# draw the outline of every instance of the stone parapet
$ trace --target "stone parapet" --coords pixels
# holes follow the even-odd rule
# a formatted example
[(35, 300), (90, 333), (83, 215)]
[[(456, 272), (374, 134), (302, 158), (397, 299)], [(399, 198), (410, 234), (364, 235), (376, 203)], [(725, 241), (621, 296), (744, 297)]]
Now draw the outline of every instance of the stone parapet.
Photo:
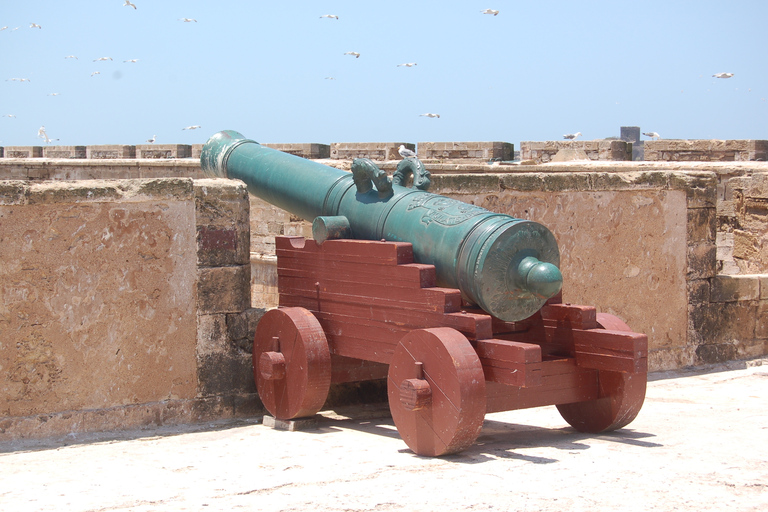
[(86, 146), (86, 158), (91, 159), (122, 159), (135, 158), (136, 154), (136, 145), (94, 145), (92, 146)]
[(5, 146), (3, 153), (3, 158), (41, 158), (43, 155), (43, 148), (40, 146)]
[(68, 159), (79, 159), (86, 158), (86, 146), (64, 146), (58, 145), (56, 146), (47, 146), (43, 148), (43, 158)]
[(330, 158), (335, 159), (344, 159), (367, 158), (377, 161), (396, 160), (401, 159), (398, 152), (399, 145), (403, 145), (407, 148), (415, 152), (416, 148), (415, 144), (402, 142), (372, 142), (368, 143), (332, 143), (330, 146)]
[(417, 146), (418, 150), (418, 157), (425, 160), (434, 159), (442, 160), (449, 159), (476, 159), (488, 161), (511, 161), (514, 157), (514, 145), (506, 142), (419, 142)]
[(309, 159), (325, 159), (330, 158), (331, 150), (329, 144), (309, 143), (264, 143), (263, 146), (267, 147), (298, 156)]
[(536, 163), (545, 163), (553, 161), (555, 155), (561, 150), (581, 150), (585, 152), (589, 160), (596, 161), (627, 161), (632, 160), (632, 144), (621, 140), (586, 140), (582, 141), (525, 141), (520, 143), (521, 161), (532, 161)]
[(182, 158), (189, 158), (192, 156), (191, 151), (191, 146), (183, 144), (145, 144), (145, 145), (136, 145), (136, 157), (140, 159), (159, 159)]
[(764, 140), (692, 140), (664, 139), (660, 140), (644, 141), (645, 153), (644, 157), (646, 161), (768, 161), (768, 141)]

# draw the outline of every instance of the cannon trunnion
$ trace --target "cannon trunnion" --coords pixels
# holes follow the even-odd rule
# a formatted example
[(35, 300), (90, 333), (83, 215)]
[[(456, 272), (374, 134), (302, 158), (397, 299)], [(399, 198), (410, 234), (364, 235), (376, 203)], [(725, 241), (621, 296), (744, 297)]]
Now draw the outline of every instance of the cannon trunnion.
[[(634, 332), (616, 316), (598, 313), (594, 307), (561, 303), (558, 247), (551, 233), (541, 224), (501, 215), (451, 199), (403, 186), (400, 165), (394, 183), (369, 160), (355, 160), (352, 174), (266, 148), (234, 131), (216, 133), (203, 148), (202, 166), (207, 175), (243, 179), (252, 194), (313, 222), (313, 238), (276, 236), (279, 308), (268, 311), (258, 324), (253, 349), (253, 369), (258, 391), (266, 409), (278, 419), (286, 420), (315, 415), (325, 403), (331, 383), (387, 378), (389, 406), (398, 432), (409, 447), (419, 455), (437, 456), (460, 451), (474, 444), (487, 413), (555, 404), (565, 420), (577, 430), (594, 433), (617, 429), (631, 423), (643, 405), (647, 379), (647, 336)], [(415, 185), (429, 183), (421, 162), (405, 159), (402, 171), (413, 172)]]

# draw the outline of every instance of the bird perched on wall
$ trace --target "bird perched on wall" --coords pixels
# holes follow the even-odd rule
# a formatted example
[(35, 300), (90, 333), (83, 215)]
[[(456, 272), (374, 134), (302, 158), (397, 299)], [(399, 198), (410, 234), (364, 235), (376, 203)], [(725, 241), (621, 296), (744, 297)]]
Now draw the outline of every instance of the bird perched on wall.
[(156, 135), (153, 135), (153, 137), (145, 141), (151, 144), (155, 144), (154, 143), (156, 139)]
[(131, 0), (125, 0), (125, 4), (124, 2), (123, 6), (133, 7), (135, 9), (137, 9), (136, 5), (131, 2), (129, 1)]
[(183, 130), (194, 130), (202, 127), (199, 125), (191, 125), (193, 126), (188, 126), (182, 129)]
[(348, 52), (345, 52), (344, 55), (351, 55), (355, 57), (355, 58), (359, 58), (360, 54), (360, 53), (352, 51)]
[(440, 114), (432, 113), (426, 113), (418, 115), (421, 116), (431, 118), (440, 118)]
[(401, 157), (406, 158), (415, 158), (417, 154), (413, 151), (407, 148), (403, 145), (399, 145), (398, 152)]
[(574, 140), (578, 137), (582, 135), (581, 132), (577, 132), (573, 134), (567, 134), (563, 135), (563, 138), (569, 140)]
[(660, 138), (660, 135), (656, 132), (643, 132), (642, 134), (652, 139), (656, 140)]
[(408, 63), (398, 64), (397, 67), (409, 67), (409, 68), (417, 65), (417, 63), (413, 62), (412, 63)]
[(711, 76), (713, 76), (713, 77), (725, 79), (733, 77), (734, 75), (733, 73), (723, 72), (721, 73), (717, 73)]
[(499, 10), (488, 9), (484, 9), (486, 10), (480, 11), (484, 14), (489, 14), (495, 16), (496, 16), (499, 14)]
[(330, 14), (326, 14), (319, 17), (322, 18), (334, 19), (338, 20), (339, 18), (339, 16), (338, 15)]

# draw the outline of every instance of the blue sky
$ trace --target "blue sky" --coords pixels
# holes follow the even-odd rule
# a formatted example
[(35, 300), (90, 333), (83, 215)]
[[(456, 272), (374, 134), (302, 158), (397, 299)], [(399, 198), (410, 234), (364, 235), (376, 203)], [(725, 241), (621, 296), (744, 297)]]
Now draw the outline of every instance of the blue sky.
[[(446, 1), (256, 1), (134, 0), (137, 9), (124, 6), (124, 0), (0, 1), (0, 49), (0, 130), (0, 145), (43, 145), (36, 132), (42, 124), (50, 137), (65, 145), (140, 144), (156, 134), (158, 143), (202, 143), (219, 130), (232, 128), (260, 142), (489, 141), (560, 140), (563, 134), (581, 131), (585, 140), (619, 135), (619, 126), (637, 126), (667, 138), (768, 139), (768, 1), (524, 1), (520, 0)], [(729, 80), (711, 77), (718, 72), (735, 73)], [(487, 8), (500, 10), (498, 17), (480, 13)], [(338, 14), (339, 20), (320, 18), (325, 14)], [(423, 113), (439, 113), (441, 118), (422, 117)], [(190, 125), (201, 125), (198, 130), (181, 130)], [(343, 54), (350, 51), (360, 52), (359, 58)], [(397, 67), (415, 61), (415, 67)]]

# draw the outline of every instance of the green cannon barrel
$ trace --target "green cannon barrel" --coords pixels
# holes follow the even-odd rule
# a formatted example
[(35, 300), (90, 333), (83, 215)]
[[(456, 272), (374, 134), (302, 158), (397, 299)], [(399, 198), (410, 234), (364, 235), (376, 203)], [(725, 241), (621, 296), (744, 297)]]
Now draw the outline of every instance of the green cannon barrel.
[[(412, 243), (415, 261), (436, 266), (438, 286), (458, 288), (466, 300), (477, 305), (490, 314), (505, 321), (518, 321), (531, 316), (551, 297), (558, 293), (562, 284), (557, 243), (551, 232), (541, 224), (491, 212), (483, 208), (420, 190), (392, 184), (388, 194), (356, 184), (353, 174), (263, 146), (234, 131), (222, 131), (210, 138), (203, 148), (201, 156), (202, 169), (207, 176), (243, 180), (251, 194), (309, 221), (345, 217), (349, 227), (346, 231), (357, 239), (384, 240)], [(332, 219), (323, 226), (337, 224)]]

